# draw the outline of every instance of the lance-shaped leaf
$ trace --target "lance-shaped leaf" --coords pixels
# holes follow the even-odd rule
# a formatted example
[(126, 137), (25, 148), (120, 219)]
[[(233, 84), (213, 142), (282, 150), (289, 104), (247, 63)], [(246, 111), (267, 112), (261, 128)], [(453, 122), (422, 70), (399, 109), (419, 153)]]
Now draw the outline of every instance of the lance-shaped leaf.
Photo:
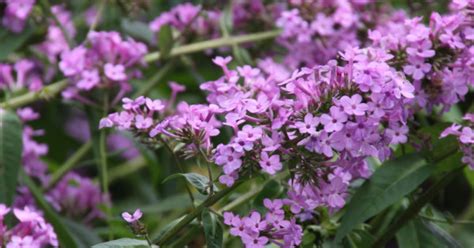
[[(148, 241), (143, 240), (126, 238), (121, 238), (123, 239), (114, 240), (94, 245), (92, 248), (150, 248), (150, 247), (147, 242)], [(153, 248), (157, 248), (159, 246), (152, 245), (151, 247)]]
[(401, 200), (406, 195), (414, 190), (431, 175), (433, 168), (427, 164), (425, 160), (418, 155), (414, 154), (410, 154), (395, 160), (388, 161), (375, 171), (371, 178), (364, 182), (362, 186), (358, 189), (346, 207), (346, 211), (342, 218), (341, 224), (336, 234), (336, 241), (339, 241), (358, 225), (379, 213), (389, 206)]
[(221, 248), (223, 245), (223, 229), (221, 224), (218, 218), (215, 214), (211, 212), (207, 209), (205, 209), (202, 213), (202, 219), (207, 246), (209, 248)]
[(173, 36), (171, 28), (169, 25), (163, 25), (162, 27), (161, 25), (158, 35), (158, 45), (160, 53), (160, 57), (162, 58), (166, 58), (170, 53), (173, 46)]
[(397, 232), (396, 236), (399, 247), (409, 247), (416, 248), (431, 247), (436, 248), (447, 247), (458, 248), (462, 247), (453, 237), (441, 228), (435, 224), (430, 222), (423, 221), (418, 219), (415, 219), (410, 221), (401, 229)]
[(22, 126), (20, 121), (16, 115), (10, 112), (0, 109), (0, 203), (4, 203), (10, 206), (13, 201), (17, 183), (19, 170), (21, 168), (22, 146)]

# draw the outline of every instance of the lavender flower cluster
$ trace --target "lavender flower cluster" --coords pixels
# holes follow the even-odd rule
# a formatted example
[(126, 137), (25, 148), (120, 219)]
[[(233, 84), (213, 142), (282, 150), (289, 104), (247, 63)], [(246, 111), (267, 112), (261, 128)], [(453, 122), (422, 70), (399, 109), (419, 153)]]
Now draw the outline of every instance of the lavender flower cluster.
[[(80, 176), (74, 172), (69, 172), (56, 184), (52, 188), (45, 190), (45, 197), (50, 204), (58, 211), (72, 217), (81, 218), (84, 223), (105, 217), (101, 207), (108, 204), (108, 196), (104, 195), (96, 184), (89, 178)], [(44, 135), (44, 130), (36, 130), (25, 123), (35, 120), (39, 118), (39, 114), (29, 107), (18, 109), (17, 113), (20, 118), (25, 124), (23, 130), (23, 149), (22, 160), (23, 168), (27, 175), (39, 181), (41, 186), (45, 188), (49, 187), (51, 176), (48, 171), (47, 165), (40, 159), (48, 153), (48, 145), (35, 141), (35, 137)], [(13, 208), (28, 208), (35, 209), (36, 205), (34, 199), (26, 186), (18, 186), (18, 194), (15, 200)]]
[[(40, 212), (27, 206), (23, 208), (15, 208), (17, 207), (10, 208), (3, 204), (0, 204), (0, 244), (6, 244), (6, 248), (18, 248), (27, 247), (31, 248), (50, 247), (48, 246), (58, 247), (58, 242), (57, 237), (53, 229), (52, 225), (46, 222), (44, 218)], [(10, 212), (12, 212), (18, 222), (14, 227), (8, 229), (4, 222), (6, 215)]]
[(59, 67), (63, 74), (70, 79), (70, 86), (62, 93), (63, 97), (70, 99), (76, 99), (88, 102), (87, 98), (80, 95), (81, 91), (90, 91), (96, 88), (109, 89), (113, 90), (118, 88), (116, 95), (117, 100), (121, 98), (131, 89), (129, 82), (130, 79), (140, 76), (140, 72), (136, 67), (144, 64), (143, 57), (147, 52), (147, 48), (143, 43), (137, 42), (130, 38), (123, 40), (118, 32), (98, 32), (92, 31), (88, 36), (84, 44), (62, 53)]
[[(217, 56), (212, 61), (223, 71), (220, 78), (200, 84), (200, 88), (208, 94), (203, 104), (176, 103), (176, 96), (186, 88), (174, 82), (170, 84), (171, 96), (166, 100), (142, 96), (132, 99), (124, 96), (132, 89), (129, 81), (140, 76), (147, 46), (130, 38), (123, 39), (118, 32), (91, 31), (84, 42), (75, 48), (69, 47), (65, 33), (51, 20), (45, 41), (34, 47), (41, 53), (69, 79), (69, 86), (62, 94), (64, 98), (93, 104), (91, 91), (100, 89), (115, 94), (112, 104), (122, 101), (122, 110), (108, 115), (100, 121), (99, 128), (115, 128), (132, 132), (144, 142), (155, 146), (164, 144), (185, 157), (213, 163), (223, 169), (218, 182), (230, 187), (238, 180), (262, 173), (272, 176), (287, 169), (291, 174), (285, 199), (265, 200), (266, 213), (253, 212), (243, 218), (227, 211), (224, 215), (224, 223), (229, 226), (231, 235), (239, 237), (247, 247), (263, 247), (271, 243), (283, 247), (295, 247), (301, 243), (304, 222), (313, 218), (322, 207), (332, 214), (344, 207), (350, 185), (357, 179), (370, 177), (372, 171), (366, 159), (372, 157), (382, 161), (389, 159), (397, 146), (408, 142), (410, 129), (415, 113), (421, 110), (431, 111), (440, 105), (444, 112), (463, 99), (474, 84), (474, 0), (454, 0), (449, 14), (432, 13), (427, 26), (422, 17), (410, 18), (402, 11), (392, 12), (383, 5), (368, 0), (312, 1), (289, 0), (287, 4), (264, 4), (260, 1), (239, 1), (233, 7), (233, 23), (237, 33), (245, 33), (249, 22), (275, 25), (283, 30), (275, 46), (270, 48), (256, 66), (247, 65), (231, 66), (232, 58)], [(46, 193), (47, 199), (56, 209), (89, 221), (104, 216), (97, 206), (109, 201), (90, 180), (71, 172)], [(166, 24), (180, 32), (190, 29), (198, 36), (216, 37), (220, 32), (218, 26), (223, 13), (187, 3), (163, 13), (148, 25), (156, 33)], [(1, 219), (10, 209), (0, 204), (0, 242), (15, 247), (13, 242), (42, 247), (48, 244), (57, 246), (54, 233), (35, 210), (31, 196), (26, 188), (19, 187), (21, 193), (12, 209), (20, 224), (41, 226), (52, 232), (42, 237), (43, 229), (31, 233), (6, 231)], [(0, 88), (14, 92), (26, 88), (31, 91), (38, 91), (50, 76), (37, 61), (18, 60), (14, 65), (0, 64)], [(23, 163), (26, 173), (46, 187), (51, 177), (40, 159), (48, 150), (47, 145), (36, 142), (33, 137), (43, 133), (25, 125)], [(469, 113), (465, 118), (467, 126), (453, 125), (440, 136), (453, 135), (457, 137), (464, 155), (463, 162), (474, 168), (474, 117)], [(2, 24), (16, 32), (21, 31), (35, 1), (8, 1)], [(74, 37), (76, 33), (70, 13), (62, 6), (53, 6), (52, 11), (64, 26), (69, 36)], [(24, 122), (38, 119), (39, 115), (29, 108), (23, 108), (17, 112)], [(128, 223), (136, 223), (142, 215), (140, 211), (122, 216)], [(216, 140), (223, 133), (230, 133), (230, 139), (224, 142)], [(25, 218), (21, 211), (26, 211), (35, 218)], [(277, 47), (285, 47), (285, 54), (279, 54)], [(247, 15), (249, 9), (256, 15)]]

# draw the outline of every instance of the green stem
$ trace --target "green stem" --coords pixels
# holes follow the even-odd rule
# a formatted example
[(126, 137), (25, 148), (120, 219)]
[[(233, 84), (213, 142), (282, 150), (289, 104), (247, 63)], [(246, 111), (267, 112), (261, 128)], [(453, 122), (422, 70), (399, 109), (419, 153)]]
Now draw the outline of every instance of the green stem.
[[(172, 57), (205, 50), (225, 46), (229, 46), (242, 43), (251, 42), (273, 38), (279, 35), (280, 29), (271, 31), (231, 37), (227, 37), (186, 45), (172, 49), (171, 53), (168, 57)], [(67, 78), (44, 87), (40, 92), (29, 92), (23, 95), (13, 98), (6, 102), (0, 103), (0, 108), (5, 108), (14, 109), (42, 99), (47, 99), (57, 94), (67, 87)], [(147, 62), (152, 62), (158, 60), (160, 56), (159, 52), (153, 52), (145, 56), (144, 60)]]
[(163, 246), (180, 231), (193, 220), (198, 216), (199, 216), (204, 209), (209, 207), (213, 205), (244, 182), (242, 181), (238, 181), (232, 186), (224, 189), (211, 196), (198, 206), (190, 213), (187, 215), (180, 221), (168, 231), (163, 234), (156, 242), (159, 246)]
[(49, 85), (44, 87), (43, 89), (38, 92), (31, 92), (31, 91), (27, 93), (13, 98), (0, 104), (0, 108), (9, 109), (15, 109), (22, 106), (29, 104), (38, 100), (45, 100), (49, 99), (59, 93), (68, 86), (67, 79), (65, 79)]
[(387, 228), (381, 236), (379, 236), (373, 244), (372, 247), (384, 247), (385, 244), (392, 239), (392, 238), (404, 224), (409, 221), (416, 216), (423, 207), (428, 203), (438, 194), (439, 190), (443, 189), (456, 175), (464, 166), (461, 166), (451, 171), (444, 176), (436, 182), (424, 193), (416, 200), (403, 212), (401, 214), (395, 222)]
[(138, 157), (130, 161), (128, 161), (111, 169), (108, 173), (108, 185), (109, 185), (116, 180), (124, 177), (135, 172), (140, 169), (146, 167), (147, 164), (145, 158), (141, 156)]
[(94, 31), (98, 24), (102, 16), (103, 10), (104, 12), (105, 4), (107, 0), (102, 0), (100, 3), (97, 13), (93, 21), (93, 22), (89, 28), (88, 33), (88, 34), (93, 31)]
[(146, 94), (156, 86), (160, 81), (174, 66), (174, 62), (172, 61), (171, 61), (164, 66), (155, 74), (149, 79), (148, 79), (146, 83), (140, 86), (136, 93), (131, 98), (135, 98), (139, 96), (144, 95)]
[[(182, 165), (179, 159), (168, 144), (167, 142), (159, 137), (160, 141), (164, 144), (165, 148), (169, 151), (170, 154), (173, 158), (174, 159), (180, 173), (185, 173), (184, 167)], [(195, 208), (195, 200), (191, 189), (187, 183), (186, 181), (185, 183), (185, 187), (188, 194), (193, 208)]]
[(88, 142), (84, 144), (60, 167), (53, 174), (45, 190), (46, 191), (50, 189), (68, 172), (75, 167), (82, 158), (89, 152), (92, 147), (92, 143), (93, 142), (89, 141)]
[[(216, 39), (200, 42), (195, 43), (174, 48), (170, 51), (169, 57), (177, 56), (185, 54), (197, 52), (213, 48), (223, 47), (230, 46), (238, 44), (251, 42), (273, 38), (279, 35), (281, 31), (279, 30), (273, 30), (271, 31), (244, 35), (224, 37)], [(145, 62), (152, 62), (157, 60), (161, 57), (159, 52), (154, 52), (145, 56)]]

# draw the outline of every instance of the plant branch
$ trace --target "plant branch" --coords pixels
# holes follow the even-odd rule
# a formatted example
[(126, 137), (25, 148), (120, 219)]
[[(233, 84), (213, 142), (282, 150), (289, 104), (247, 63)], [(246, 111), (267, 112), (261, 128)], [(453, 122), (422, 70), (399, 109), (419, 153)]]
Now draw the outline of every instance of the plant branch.
[(75, 167), (78, 163), (89, 151), (92, 147), (92, 143), (93, 142), (89, 141), (88, 142), (84, 144), (71, 156), (67, 159), (65, 163), (54, 172), (47, 186), (43, 191), (47, 191), (53, 187), (58, 182), (59, 182), (62, 177), (68, 172)]
[[(169, 57), (171, 57), (202, 51), (207, 49), (233, 45), (242, 43), (251, 42), (273, 38), (279, 35), (280, 30), (275, 30), (271, 31), (230, 37), (220, 38), (203, 42), (199, 42), (174, 48), (171, 51)], [(40, 92), (29, 92), (20, 96), (13, 98), (6, 102), (0, 103), (0, 108), (9, 109), (14, 109), (42, 99), (48, 99), (57, 94), (67, 87), (67, 78), (44, 87)], [(161, 57), (159, 52), (153, 52), (145, 56), (144, 60), (147, 62), (152, 62), (157, 60)]]
[(140, 86), (135, 94), (133, 94), (132, 98), (135, 98), (139, 96), (144, 95), (146, 94), (156, 86), (160, 81), (174, 66), (174, 62), (172, 61), (160, 68), (161, 69), (149, 79), (144, 83), (146, 84), (140, 85)]
[[(270, 31), (244, 35), (224, 37), (216, 39), (200, 42), (195, 43), (174, 48), (170, 52), (169, 57), (177, 56), (185, 54), (197, 52), (209, 49), (214, 48), (229, 46), (244, 43), (251, 42), (273, 38), (279, 35), (281, 31), (279, 30)], [(145, 62), (152, 62), (157, 60), (161, 57), (159, 52), (153, 52), (145, 56)]]
[(160, 237), (156, 241), (157, 245), (163, 246), (180, 231), (193, 220), (200, 215), (203, 210), (213, 205), (243, 183), (243, 181), (237, 181), (233, 186), (229, 187), (217, 192), (213, 195), (208, 198), (180, 221), (168, 231), (166, 232)]
[(13, 98), (0, 104), (0, 108), (9, 109), (15, 109), (39, 100), (45, 100), (49, 99), (59, 93), (68, 86), (67, 79), (65, 79), (46, 86), (38, 92), (30, 92)]

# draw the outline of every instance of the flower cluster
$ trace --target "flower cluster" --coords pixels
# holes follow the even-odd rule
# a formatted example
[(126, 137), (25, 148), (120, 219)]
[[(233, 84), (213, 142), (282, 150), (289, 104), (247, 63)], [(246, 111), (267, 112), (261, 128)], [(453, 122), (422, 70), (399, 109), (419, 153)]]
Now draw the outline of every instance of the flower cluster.
[[(58, 57), (62, 52), (69, 50), (69, 45), (67, 39), (64, 34), (60, 27), (52, 20), (51, 20), (47, 31), (46, 40), (36, 46), (36, 49), (47, 57), (50, 63), (55, 64), (57, 63)], [(76, 29), (73, 22), (71, 14), (64, 6), (61, 5), (51, 6), (51, 11), (56, 17), (61, 24), (67, 34), (69, 38), (73, 38), (76, 33)]]
[(4, 13), (3, 12), (2, 25), (11, 31), (17, 33), (21, 32), (24, 28), (29, 15), (36, 1), (37, 0), (6, 0), (6, 7)]
[(288, 52), (285, 57), (285, 64), (290, 68), (295, 69), (301, 66), (312, 66), (325, 63), (331, 59), (334, 59), (338, 52), (350, 46), (357, 46), (364, 42), (358, 36), (360, 31), (376, 22), (376, 17), (381, 16), (383, 11), (377, 5), (378, 10), (373, 10), (371, 1), (355, 1), (349, 0), (339, 1), (326, 0), (322, 1), (290, 1), (288, 9), (282, 12), (275, 24), (283, 30), (278, 40), (279, 44), (286, 48)]
[(130, 38), (123, 40), (118, 32), (90, 32), (85, 43), (69, 51), (62, 52), (59, 67), (63, 74), (70, 79), (70, 86), (62, 93), (64, 97), (69, 99), (74, 98), (81, 100), (86, 100), (78, 94), (82, 91), (90, 91), (96, 88), (119, 88), (117, 95), (118, 99), (122, 98), (124, 94), (131, 89), (129, 80), (138, 76), (140, 72), (134, 68), (138, 65), (142, 65), (144, 56), (147, 52), (147, 48), (143, 43), (137, 42)]
[[(58, 240), (51, 224), (47, 223), (42, 215), (42, 213), (29, 207), (19, 208), (10, 208), (3, 204), (0, 204), (0, 246), (6, 244), (6, 248), (14, 248), (29, 247), (34, 248), (51, 247), (58, 247)], [(16, 218), (18, 223), (13, 227), (8, 229), (4, 222), (5, 218), (11, 211)]]
[(265, 247), (269, 244), (274, 244), (283, 247), (296, 247), (302, 242), (303, 230), (301, 226), (297, 224), (295, 218), (289, 219), (285, 218), (284, 203), (282, 200), (278, 199), (274, 200), (264, 199), (264, 205), (268, 211), (263, 217), (259, 212), (255, 211), (244, 217), (240, 217), (230, 212), (224, 212), (224, 223), (230, 227), (230, 235), (241, 238), (246, 247), (250, 247), (254, 248)]
[(469, 9), (474, 7), (474, 3), (470, 3), (470, 8), (467, 3), (464, 7), (459, 5), (454, 14), (441, 15), (435, 12), (431, 14), (429, 26), (425, 26), (421, 17), (409, 19), (402, 13), (393, 16), (391, 20), (373, 30), (369, 31), (369, 37), (372, 41), (372, 46), (389, 50), (394, 57), (389, 63), (399, 71), (403, 71), (406, 76), (412, 80), (416, 88), (416, 102), (420, 107), (430, 109), (436, 105), (441, 105), (445, 111), (464, 98), (468, 91), (469, 86), (474, 84), (474, 31), (472, 24), (474, 16)]
[(462, 158), (462, 162), (468, 165), (472, 169), (474, 169), (474, 114), (466, 114), (463, 119), (467, 122), (467, 126), (463, 126), (456, 124), (454, 124), (446, 129), (442, 132), (440, 137), (443, 138), (449, 135), (457, 136), (461, 150), (465, 154)]
[[(47, 199), (54, 207), (58, 211), (66, 214), (72, 217), (82, 218), (85, 223), (95, 219), (103, 218), (104, 216), (101, 206), (108, 204), (109, 200), (107, 195), (102, 194), (99, 188), (90, 178), (82, 177), (73, 172), (69, 172), (55, 185), (45, 193)], [(48, 153), (48, 145), (35, 141), (35, 137), (43, 135), (44, 131), (34, 129), (25, 123), (35, 120), (39, 118), (39, 113), (35, 112), (32, 108), (27, 107), (18, 110), (17, 113), (20, 118), (25, 124), (23, 130), (23, 147), (22, 162), (25, 172), (30, 176), (38, 180), (42, 186), (46, 187), (50, 181), (50, 176), (47, 166), (40, 158)], [(28, 189), (21, 185), (18, 189), (19, 194), (16, 199), (14, 206), (19, 208), (28, 207), (33, 208), (35, 203)]]
[(31, 91), (38, 91), (43, 87), (43, 82), (41, 70), (39, 66), (35, 61), (28, 59), (22, 59), (13, 64), (0, 63), (0, 89), (4, 90), (8, 90), (12, 92), (18, 91), (26, 88)]
[(105, 205), (109, 203), (109, 198), (101, 192), (99, 187), (89, 178), (81, 176), (73, 172), (69, 172), (59, 181), (55, 187), (48, 191), (46, 196), (48, 200), (54, 207), (57, 211), (72, 217), (81, 218), (81, 221), (85, 222), (89, 222), (96, 219), (101, 219), (105, 217), (103, 210), (102, 210)]

